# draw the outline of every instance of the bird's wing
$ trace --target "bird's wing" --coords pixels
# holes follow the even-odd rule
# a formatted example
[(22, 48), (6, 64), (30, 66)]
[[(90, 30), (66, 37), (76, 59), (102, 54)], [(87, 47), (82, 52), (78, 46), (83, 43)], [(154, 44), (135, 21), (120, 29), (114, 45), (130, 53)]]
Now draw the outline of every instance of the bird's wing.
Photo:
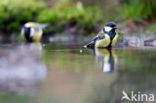
[(101, 38), (101, 36), (106, 34), (104, 33), (102, 29), (97, 35), (97, 36), (92, 39), (92, 41), (95, 41), (99, 39), (100, 36)]
[(90, 41), (92, 41), (96, 42), (98, 40), (104, 39), (105, 38), (104, 34), (99, 34)]
[(98, 40), (104, 39), (106, 37), (104, 36), (105, 34), (102, 29), (97, 35), (97, 36), (92, 39), (90, 43), (87, 44), (83, 47), (92, 48), (95, 46), (95, 42)]

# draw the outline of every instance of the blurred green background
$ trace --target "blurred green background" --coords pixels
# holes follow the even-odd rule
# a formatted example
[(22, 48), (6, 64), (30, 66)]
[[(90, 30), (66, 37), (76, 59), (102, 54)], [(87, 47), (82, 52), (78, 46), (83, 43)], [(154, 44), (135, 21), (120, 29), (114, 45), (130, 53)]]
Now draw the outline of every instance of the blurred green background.
[(147, 34), (156, 33), (156, 12), (155, 14), (156, 8), (156, 0), (79, 0), (26, 0), (28, 1), (22, 0), (2, 0), (0, 3), (0, 35), (10, 36), (14, 33), (20, 33), (20, 30), (23, 25), (27, 22), (32, 21), (48, 24), (48, 27), (44, 30), (44, 34), (47, 35), (61, 34), (88, 35), (95, 33), (97, 33), (102, 26), (106, 23), (110, 21), (114, 21), (118, 23), (119, 27), (124, 30), (126, 29), (127, 34), (128, 33), (139, 32), (143, 32)]

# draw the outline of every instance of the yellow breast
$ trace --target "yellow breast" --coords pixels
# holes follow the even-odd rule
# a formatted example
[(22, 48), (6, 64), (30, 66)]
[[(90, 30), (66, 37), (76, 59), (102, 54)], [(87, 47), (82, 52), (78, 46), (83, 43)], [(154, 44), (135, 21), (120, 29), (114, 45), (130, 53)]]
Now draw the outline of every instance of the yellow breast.
[(41, 38), (43, 33), (42, 29), (38, 26), (39, 27), (34, 27), (33, 30), (32, 39), (35, 43), (36, 42), (40, 41)]
[(120, 35), (116, 34), (112, 41), (112, 46), (115, 46), (116, 43), (119, 36)]
[(111, 41), (109, 36), (106, 34), (105, 33), (105, 38), (101, 40), (97, 40), (95, 46), (97, 48), (103, 48), (108, 47)]
[(34, 33), (34, 35), (32, 36), (32, 40), (35, 42), (39, 42), (42, 36), (42, 32), (38, 32)]

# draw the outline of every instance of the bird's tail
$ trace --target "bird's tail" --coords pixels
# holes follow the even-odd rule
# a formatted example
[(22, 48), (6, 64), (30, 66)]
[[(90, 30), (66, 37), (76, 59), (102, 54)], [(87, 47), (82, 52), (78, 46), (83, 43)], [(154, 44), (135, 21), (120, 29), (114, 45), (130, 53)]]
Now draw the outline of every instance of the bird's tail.
[(95, 43), (96, 42), (92, 41), (91, 42), (85, 45), (84, 47), (87, 48), (94, 48), (95, 47)]

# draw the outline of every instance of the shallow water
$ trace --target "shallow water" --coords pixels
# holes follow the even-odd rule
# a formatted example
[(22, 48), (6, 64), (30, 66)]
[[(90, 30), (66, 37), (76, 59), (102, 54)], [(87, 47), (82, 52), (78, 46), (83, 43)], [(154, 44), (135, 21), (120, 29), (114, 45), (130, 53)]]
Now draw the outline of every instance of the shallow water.
[[(142, 48), (130, 47), (114, 48), (111, 50), (103, 49), (89, 50), (82, 47), (82, 44), (73, 44), (69, 43), (67, 44), (33, 44), (11, 45), (1, 45), (0, 48), (0, 103), (121, 103), (121, 99), (123, 95), (122, 92), (125, 91), (129, 96), (132, 90), (136, 93), (140, 93), (152, 94), (156, 95), (156, 63), (155, 65), (156, 57), (156, 48)], [(127, 103), (126, 100), (122, 102)]]

